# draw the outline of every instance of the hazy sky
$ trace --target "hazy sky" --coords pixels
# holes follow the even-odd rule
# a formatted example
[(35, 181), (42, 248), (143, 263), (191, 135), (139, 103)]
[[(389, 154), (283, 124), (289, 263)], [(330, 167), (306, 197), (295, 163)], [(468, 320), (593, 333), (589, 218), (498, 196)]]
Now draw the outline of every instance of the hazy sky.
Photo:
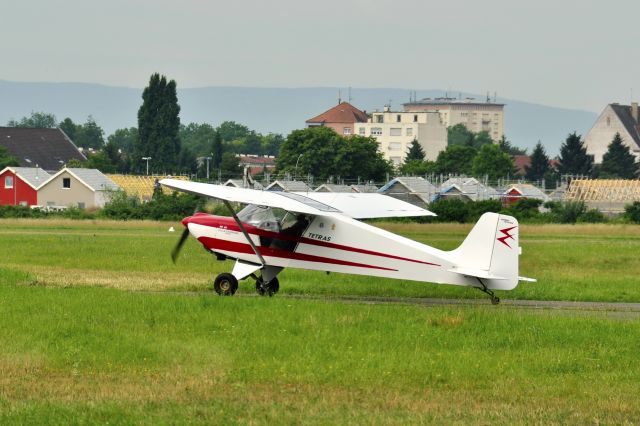
[(446, 89), (476, 93), (497, 92), (501, 97), (598, 112), (609, 102), (629, 103), (632, 89), (636, 100), (640, 98), (640, 0), (579, 1), (563, 0), (548, 1), (488, 0), (481, 1), (377, 0), (273, 1), (121, 0), (0, 0), (2, 23), (0, 27), (0, 79), (18, 81), (90, 82), (144, 88), (151, 72), (160, 72), (177, 81), (179, 87), (224, 86), (295, 87), (317, 86), (390, 87), (413, 89)]

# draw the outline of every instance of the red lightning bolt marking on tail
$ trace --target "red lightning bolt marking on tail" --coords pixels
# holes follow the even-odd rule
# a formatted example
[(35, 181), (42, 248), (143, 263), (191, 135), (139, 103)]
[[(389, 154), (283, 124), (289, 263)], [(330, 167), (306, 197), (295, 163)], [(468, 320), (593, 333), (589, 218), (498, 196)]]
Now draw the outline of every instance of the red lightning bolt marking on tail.
[(508, 239), (514, 239), (513, 235), (509, 234), (511, 233), (509, 232), (518, 226), (514, 226), (512, 227), (499, 230), (499, 231), (505, 235), (496, 239), (508, 247), (511, 248), (511, 246), (505, 241)]

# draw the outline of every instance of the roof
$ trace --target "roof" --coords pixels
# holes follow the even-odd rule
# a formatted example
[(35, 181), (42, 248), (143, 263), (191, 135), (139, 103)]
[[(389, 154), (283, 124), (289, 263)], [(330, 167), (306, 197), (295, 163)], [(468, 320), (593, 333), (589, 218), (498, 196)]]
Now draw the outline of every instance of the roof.
[(37, 189), (51, 177), (51, 175), (41, 168), (31, 167), (12, 167), (10, 166), (1, 171), (0, 170), (0, 174), (4, 173), (6, 170), (10, 170), (33, 188)]
[(311, 189), (305, 182), (301, 181), (276, 180), (265, 188), (268, 191), (278, 191), (282, 190), (286, 191), (307, 192), (311, 191)]
[(415, 193), (426, 194), (433, 194), (436, 190), (435, 186), (423, 178), (421, 177), (416, 177), (404, 176), (395, 178), (386, 184), (377, 191), (383, 193), (387, 193), (398, 184), (399, 184), (409, 190), (409, 192)]
[(328, 123), (345, 123), (366, 122), (368, 118), (364, 112), (356, 108), (347, 102), (341, 102), (341, 103), (313, 118), (306, 120), (306, 123), (315, 123), (319, 124)]
[(468, 196), (471, 200), (482, 200), (492, 198), (497, 198), (499, 195), (498, 191), (491, 187), (484, 185), (474, 178), (462, 177), (455, 177), (449, 179), (441, 184), (440, 189), (440, 194), (451, 192), (454, 188), (459, 190), (461, 194)]
[(549, 200), (549, 196), (546, 195), (542, 190), (531, 184), (514, 184), (510, 186), (505, 192), (508, 196), (514, 190), (519, 193), (521, 197), (526, 198), (533, 198), (540, 199), (545, 201)]
[(0, 127), (0, 145), (4, 146), (9, 152), (11, 156), (15, 157), (22, 167), (29, 167), (38, 166), (45, 170), (56, 171), (65, 165), (69, 160), (74, 159), (85, 162), (86, 158), (75, 145), (60, 129), (46, 128), (34, 128)]
[(46, 185), (60, 175), (65, 172), (69, 173), (90, 189), (94, 191), (113, 190), (119, 190), (120, 188), (110, 179), (97, 169), (71, 168), (67, 168), (65, 167), (50, 177), (43, 185)]
[(526, 174), (527, 168), (531, 166), (531, 157), (527, 155), (512, 155), (512, 159), (517, 172), (515, 173), (523, 176)]
[(332, 184), (323, 184), (318, 187), (313, 191), (318, 192), (334, 192), (351, 193), (356, 191), (349, 185)]
[(618, 117), (625, 128), (634, 141), (637, 146), (640, 147), (640, 125), (633, 118), (631, 114), (631, 106), (625, 105), (614, 104), (610, 104), (610, 106), (614, 112)]
[[(142, 200), (150, 200), (153, 196), (154, 190), (156, 186), (156, 182), (163, 178), (165, 176), (142, 175), (144, 176), (134, 175), (109, 174), (106, 176), (116, 184), (130, 196), (135, 195)], [(184, 176), (174, 176), (173, 180), (189, 180), (189, 178)]]
[(503, 106), (506, 104), (487, 101), (483, 102), (481, 101), (477, 101), (473, 98), (460, 99), (454, 98), (444, 97), (442, 98), (424, 98), (420, 100), (404, 103), (403, 106), (420, 105), (465, 105), (484, 106), (488, 105), (499, 106)]

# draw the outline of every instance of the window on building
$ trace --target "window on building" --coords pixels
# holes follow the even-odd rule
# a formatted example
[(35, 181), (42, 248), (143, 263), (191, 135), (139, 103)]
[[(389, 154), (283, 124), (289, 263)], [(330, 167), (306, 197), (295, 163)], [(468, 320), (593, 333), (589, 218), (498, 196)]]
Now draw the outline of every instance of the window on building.
[(607, 117), (606, 120), (606, 124), (608, 128), (610, 125), (610, 121), (611, 121), (610, 117)]
[(399, 165), (401, 162), (401, 157), (395, 156), (394, 157), (390, 157), (390, 159), (395, 165)]
[(402, 132), (400, 131), (403, 129), (399, 128), (391, 128), (390, 131), (390, 136), (401, 136)]
[(343, 130), (343, 134), (346, 135), (351, 135), (352, 131), (353, 130), (349, 127), (344, 127)]
[(406, 136), (413, 136), (413, 128), (407, 128), (406, 131)]
[(419, 121), (418, 120), (418, 115), (416, 115), (418, 114), (414, 115), (413, 120), (415, 122)]
[(373, 127), (372, 129), (371, 127), (371, 135), (374, 136), (378, 136), (382, 135), (382, 128), (377, 127)]
[(86, 209), (85, 208), (85, 203), (83, 202), (78, 202), (78, 208), (82, 210)]
[(27, 207), (28, 205), (27, 201), (20, 201), (19, 204), (20, 206)]
[(383, 115), (377, 115), (376, 118), (376, 122), (379, 123), (383, 123)]
[(71, 187), (71, 182), (70, 178), (63, 178), (63, 188), (67, 188), (67, 189)]
[(388, 149), (393, 151), (400, 150), (402, 146), (403, 145), (399, 142), (390, 142), (388, 146)]
[(13, 180), (13, 176), (6, 176), (5, 178), (5, 182), (4, 187), (7, 188), (13, 188), (14, 185)]
[(359, 135), (365, 135), (365, 128), (363, 127), (359, 127)]
[(396, 121), (399, 122), (401, 122), (401, 116), (399, 113), (396, 117)]

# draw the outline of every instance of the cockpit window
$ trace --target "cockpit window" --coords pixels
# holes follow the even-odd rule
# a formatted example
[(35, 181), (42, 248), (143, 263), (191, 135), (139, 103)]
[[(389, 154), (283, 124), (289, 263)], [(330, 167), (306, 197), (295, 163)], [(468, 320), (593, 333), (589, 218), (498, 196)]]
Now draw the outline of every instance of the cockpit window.
[(270, 207), (251, 204), (247, 206), (238, 213), (238, 218), (243, 222), (261, 229), (275, 232), (279, 232), (281, 228), (280, 224), (282, 220), (287, 213), (285, 210)]

